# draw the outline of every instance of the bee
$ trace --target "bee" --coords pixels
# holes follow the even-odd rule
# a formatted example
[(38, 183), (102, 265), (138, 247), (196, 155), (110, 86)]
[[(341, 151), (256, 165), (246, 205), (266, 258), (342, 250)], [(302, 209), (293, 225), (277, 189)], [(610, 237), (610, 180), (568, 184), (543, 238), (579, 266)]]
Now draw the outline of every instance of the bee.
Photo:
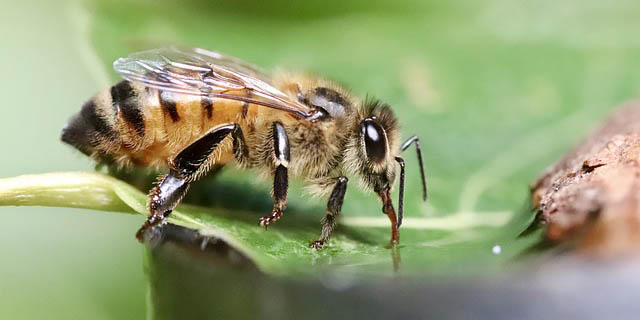
[[(269, 74), (241, 60), (208, 50), (171, 47), (135, 53), (114, 62), (114, 69), (125, 79), (110, 88), (103, 90), (90, 99), (62, 130), (61, 140), (98, 161), (109, 161), (121, 167), (140, 166), (168, 170), (158, 181), (149, 193), (149, 216), (136, 234), (137, 239), (143, 243), (148, 230), (163, 224), (188, 191), (190, 185), (207, 173), (214, 166), (232, 164), (239, 168), (251, 168), (273, 179), (273, 209), (259, 220), (259, 225), (266, 228), (281, 218), (287, 204), (289, 176), (303, 178), (312, 194), (329, 197), (320, 237), (310, 243), (310, 247), (320, 249), (326, 244), (336, 225), (350, 177), (359, 179), (364, 189), (374, 191), (381, 200), (383, 213), (387, 215), (391, 224), (391, 244), (399, 242), (398, 229), (402, 224), (405, 171), (405, 163), (399, 154), (414, 144), (416, 148), (422, 181), (422, 197), (426, 201), (427, 193), (422, 156), (418, 136), (413, 136), (401, 144), (398, 122), (390, 106), (375, 99), (358, 99), (337, 83), (307, 74), (281, 71)], [(398, 216), (395, 211), (390, 195), (396, 176), (397, 164), (400, 170)]]

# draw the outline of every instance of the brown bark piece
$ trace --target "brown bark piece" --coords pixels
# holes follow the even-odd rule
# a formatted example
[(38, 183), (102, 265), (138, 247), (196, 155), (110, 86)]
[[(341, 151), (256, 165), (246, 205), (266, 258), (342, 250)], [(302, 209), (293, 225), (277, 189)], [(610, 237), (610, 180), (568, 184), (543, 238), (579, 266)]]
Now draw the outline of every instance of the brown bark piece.
[(534, 207), (540, 210), (542, 219), (547, 223), (547, 239), (554, 241), (576, 240), (579, 249), (590, 252), (607, 255), (640, 251), (640, 100), (629, 103), (615, 112), (605, 123), (574, 150), (548, 169), (542, 175), (533, 185), (532, 194)]

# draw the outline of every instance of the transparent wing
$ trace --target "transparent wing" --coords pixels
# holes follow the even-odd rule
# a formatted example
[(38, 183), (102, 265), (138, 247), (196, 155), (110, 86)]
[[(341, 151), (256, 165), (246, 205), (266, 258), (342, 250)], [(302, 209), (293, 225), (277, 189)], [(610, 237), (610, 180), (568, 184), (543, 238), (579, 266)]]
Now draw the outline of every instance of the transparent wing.
[(225, 56), (219, 53), (198, 48), (188, 49), (169, 47), (134, 53), (127, 57), (116, 60), (113, 65), (115, 71), (121, 74), (127, 80), (138, 82), (152, 88), (184, 94), (226, 99), (246, 102), (289, 112), (303, 118), (309, 118), (314, 114), (312, 109), (290, 98), (271, 84), (269, 76), (257, 68), (236, 58)]

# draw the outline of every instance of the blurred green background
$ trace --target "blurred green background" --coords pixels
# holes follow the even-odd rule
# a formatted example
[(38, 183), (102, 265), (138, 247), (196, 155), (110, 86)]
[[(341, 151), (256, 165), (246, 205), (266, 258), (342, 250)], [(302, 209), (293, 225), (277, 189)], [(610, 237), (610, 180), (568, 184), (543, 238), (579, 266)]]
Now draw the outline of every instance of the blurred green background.
[[(418, 176), (410, 174), (407, 207), (408, 216), (436, 216), (459, 212), (489, 213), (499, 211), (517, 212), (526, 202), (528, 182), (579, 139), (613, 107), (640, 94), (640, 4), (636, 1), (529, 1), (490, 0), (484, 1), (356, 1), (292, 2), (281, 0), (271, 2), (191, 1), (27, 1), (4, 3), (0, 31), (4, 41), (0, 55), (3, 74), (0, 87), (3, 97), (2, 148), (4, 156), (0, 177), (55, 171), (92, 170), (94, 164), (57, 140), (62, 125), (88, 98), (115, 78), (108, 68), (110, 61), (131, 51), (170, 44), (200, 46), (233, 55), (270, 69), (279, 66), (313, 71), (348, 84), (357, 94), (371, 93), (395, 106), (406, 136), (415, 132), (421, 134), (432, 196), (429, 205), (419, 204)], [(2, 207), (0, 241), (0, 318), (143, 318), (145, 310), (145, 280), (142, 264), (143, 249), (132, 237), (142, 219), (138, 216), (107, 214), (74, 209)], [(375, 198), (350, 189), (344, 212), (379, 211)], [(292, 205), (304, 205), (305, 197), (293, 195)], [(416, 170), (414, 157), (408, 154), (409, 170)]]
[[(145, 295), (142, 248), (131, 235), (142, 218), (128, 215), (95, 213), (87, 210), (30, 207), (24, 208), (2, 207), (0, 213), (3, 222), (0, 228), (0, 319), (140, 319), (144, 317)], [(0, 23), (3, 45), (0, 51), (3, 76), (0, 87), (4, 99), (1, 131), (3, 154), (0, 176), (5, 177), (19, 174), (58, 171), (92, 170), (93, 163), (59, 142), (59, 131), (69, 117), (89, 97), (106, 84), (97, 79), (91, 68), (92, 50), (88, 41), (89, 16), (79, 9), (79, 4), (65, 1), (11, 1), (3, 3), (3, 18)]]

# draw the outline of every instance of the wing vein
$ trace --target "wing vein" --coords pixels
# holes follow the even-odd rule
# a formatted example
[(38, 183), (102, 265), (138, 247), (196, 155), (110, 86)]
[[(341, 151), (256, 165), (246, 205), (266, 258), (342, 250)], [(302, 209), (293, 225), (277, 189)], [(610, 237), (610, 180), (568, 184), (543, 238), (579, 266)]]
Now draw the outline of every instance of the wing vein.
[(134, 53), (125, 58), (120, 58), (114, 62), (114, 70), (130, 81), (134, 81), (158, 90), (174, 92), (187, 95), (205, 96), (244, 102), (287, 112), (297, 117), (304, 118), (311, 118), (315, 111), (271, 85), (271, 78), (263, 71), (241, 60), (203, 49), (161, 48), (142, 52)]

